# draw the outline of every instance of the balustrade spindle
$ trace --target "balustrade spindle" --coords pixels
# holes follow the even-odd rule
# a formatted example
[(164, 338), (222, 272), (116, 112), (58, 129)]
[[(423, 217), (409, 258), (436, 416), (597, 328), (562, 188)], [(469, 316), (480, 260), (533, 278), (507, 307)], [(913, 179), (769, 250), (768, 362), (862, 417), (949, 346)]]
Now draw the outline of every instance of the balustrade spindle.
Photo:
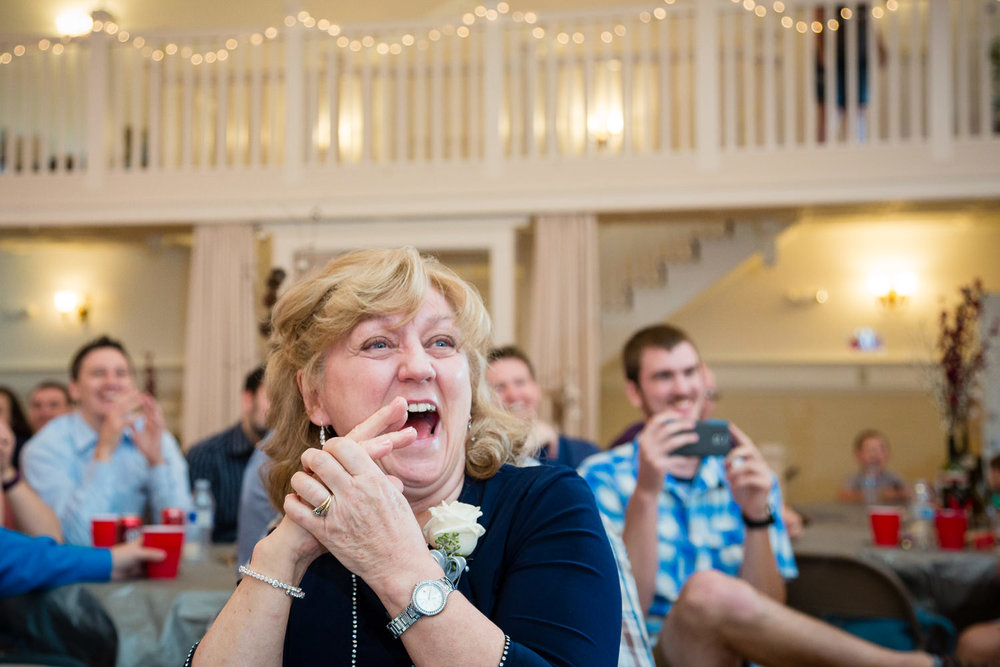
[[(1000, 27), (1000, 20), (997, 16), (998, 12), (994, 11), (992, 21), (975, 19), (974, 24), (978, 25), (978, 37), (975, 49), (969, 54), (975, 59), (978, 76), (977, 94), (979, 103), (977, 112), (978, 122), (976, 135), (980, 138), (985, 139), (992, 133), (993, 95), (1000, 92), (991, 94), (993, 87), (991, 79), (992, 67), (1000, 67), (1000, 61), (993, 65), (990, 60), (991, 40), (991, 30)], [(998, 59), (1000, 57), (1000, 36), (997, 40)]]
[(409, 89), (407, 84), (410, 79), (410, 74), (412, 66), (410, 61), (411, 49), (407, 48), (402, 48), (399, 54), (394, 57), (395, 98), (394, 102), (395, 134), (395, 162), (401, 164), (410, 161), (408, 148), (410, 140), (408, 110)]
[(904, 135), (902, 129), (902, 103), (901, 74), (902, 54), (899, 25), (894, 16), (885, 16), (883, 25), (886, 35), (888, 67), (889, 71), (887, 92), (888, 138), (890, 143), (895, 145), (900, 143), (903, 137), (911, 138), (912, 134)]
[[(279, 141), (279, 131), (283, 96), (283, 87), (281, 79), (281, 51), (285, 41), (279, 37), (268, 42), (269, 67), (266, 73), (267, 91), (266, 98), (267, 104), (266, 109), (267, 113), (266, 117), (268, 136), (267, 134), (266, 152), (263, 156), (264, 165), (276, 166), (281, 164), (281, 154), (283, 142)], [(284, 108), (284, 113), (289, 113), (290, 109)]]
[(763, 118), (763, 145), (765, 150), (773, 151), (776, 145), (777, 123), (778, 118), (777, 95), (775, 76), (776, 59), (775, 48), (777, 42), (776, 23), (768, 20), (760, 25), (762, 56), (760, 73), (763, 78)]
[[(925, 93), (926, 69), (923, 65), (921, 55), (925, 50), (924, 38), (925, 32), (918, 6), (915, 4), (910, 14), (910, 31), (909, 46), (907, 50), (908, 80), (908, 89), (907, 104), (910, 115), (910, 136), (914, 138), (927, 136), (926, 123), (923, 100)], [(880, 94), (882, 87), (875, 83), (884, 80), (883, 68), (879, 66), (872, 66), (870, 72), (873, 78), (871, 88), (873, 96), (871, 108), (872, 137), (881, 137), (881, 133), (876, 131), (881, 126), (875, 124), (881, 117), (876, 101), (882, 106), (881, 97), (874, 97)], [(869, 22), (869, 49), (876, 49), (874, 22)], [(872, 52), (869, 56), (869, 63), (880, 63), (881, 55)]]
[(970, 57), (974, 55), (974, 41), (967, 11), (971, 6), (967, 3), (959, 3), (954, 9), (955, 44), (973, 47), (960, 49), (955, 52), (955, 87), (954, 91), (955, 109), (955, 122), (956, 136), (960, 139), (967, 139), (970, 134)]
[(178, 59), (173, 57), (167, 57), (164, 62), (164, 90), (163, 97), (164, 101), (163, 116), (163, 141), (164, 167), (171, 170), (176, 169), (178, 165), (178, 142), (180, 138), (177, 132), (177, 111), (180, 94), (179, 86)]
[(461, 101), (462, 90), (461, 81), (463, 70), (461, 60), (461, 38), (456, 35), (448, 37), (449, 46), (446, 69), (448, 85), (447, 90), (447, 123), (448, 131), (446, 135), (445, 159), (449, 161), (458, 161), (461, 157), (461, 148), (460, 143), (462, 135), (463, 123)]
[(433, 163), (441, 162), (443, 153), (443, 46), (440, 40), (430, 42), (431, 54), (431, 92), (430, 101), (431, 147), (430, 158)]
[[(494, 40), (489, 34), (480, 39), (468, 42), (465, 47), (468, 54), (468, 73), (467, 77), (468, 103), (468, 113), (465, 121), (468, 137), (468, 146), (465, 157), (466, 161), (483, 160), (492, 168), (497, 168), (500, 157), (499, 140), (499, 110), (502, 100), (499, 88), (502, 84), (502, 67), (496, 62), (496, 81), (488, 82), (488, 75), (485, 71), (487, 61), (500, 57), (496, 50), (501, 49), (499, 37)], [(491, 152), (486, 146), (486, 142), (496, 142), (495, 153)], [(492, 31), (499, 29), (492, 25), (486, 29)], [(477, 28), (481, 36), (484, 31)]]
[(661, 21), (659, 25), (659, 68), (659, 121), (660, 153), (665, 154), (672, 153), (674, 136), (672, 129), (672, 104), (673, 96), (671, 88), (673, 80), (671, 68), (673, 42), (670, 38), (670, 34), (672, 22)]
[(303, 121), (298, 133), (302, 136), (303, 146), (303, 162), (309, 166), (316, 166), (318, 156), (318, 145), (316, 129), (319, 121), (319, 99), (320, 85), (318, 61), (318, 40), (311, 31), (303, 36), (303, 65), (302, 70), (304, 103), (302, 111)]
[(194, 139), (194, 102), (195, 98), (194, 91), (194, 68), (188, 60), (181, 61), (182, 75), (181, 84), (182, 88), (180, 105), (181, 123), (179, 140), (180, 144), (180, 169), (185, 172), (191, 169), (194, 161), (193, 157)]
[(557, 93), (559, 86), (558, 67), (557, 56), (553, 38), (558, 28), (557, 23), (550, 23), (544, 28), (549, 41), (545, 49), (546, 64), (545, 91), (545, 148), (544, 155), (550, 157), (556, 156), (558, 152), (558, 137), (556, 129), (557, 107)]
[[(212, 83), (211, 78), (216, 68), (202, 61), (202, 64), (197, 66), (198, 82), (198, 87), (195, 93), (195, 106), (197, 111), (195, 132), (193, 134), (198, 150), (196, 168), (203, 170), (208, 169), (211, 165), (211, 160), (214, 135), (211, 111)], [(205, 53), (208, 46), (208, 40), (196, 42), (196, 53)]]
[[(592, 28), (590, 22), (582, 22), (571, 26), (571, 30), (567, 31), (572, 37), (566, 48), (573, 58), (579, 57), (577, 53), (578, 49), (571, 45), (576, 44), (575, 35), (578, 33), (584, 36), (583, 49), (583, 70), (581, 98), (583, 102), (583, 108), (579, 111), (582, 118), (582, 130), (584, 135), (583, 152), (587, 155), (595, 153), (597, 149), (597, 133), (589, 126), (588, 119), (597, 117), (599, 124), (601, 111), (597, 106), (597, 99), (598, 93), (596, 85), (594, 44)], [(605, 116), (602, 123), (606, 129), (607, 123), (607, 110), (604, 110)]]
[[(377, 163), (388, 163), (392, 159), (390, 154), (391, 142), (390, 122), (392, 109), (388, 71), (388, 53), (376, 53), (377, 65), (377, 90), (372, 93), (378, 97), (373, 99), (374, 112), (377, 120), (376, 130), (373, 134), (373, 141)], [(377, 43), (384, 40), (383, 36), (377, 34), (376, 39)], [(378, 105), (374, 104), (377, 99)]]
[(162, 169), (161, 158), (161, 121), (162, 105), (161, 101), (162, 91), (162, 68), (161, 61), (153, 60), (149, 64), (147, 98), (149, 119), (148, 124), (148, 160), (147, 169), (158, 170)]
[(342, 58), (340, 50), (331, 46), (328, 58), (328, 66), (330, 70), (330, 75), (334, 80), (331, 84), (328, 92), (330, 111), (330, 145), (327, 164), (340, 164), (343, 160), (341, 135), (339, 129), (343, 118), (342, 109), (344, 94), (342, 83), (347, 77), (346, 57)]
[(130, 139), (130, 143), (127, 147), (129, 152), (127, 160), (129, 171), (141, 171), (146, 167), (142, 163), (144, 124), (143, 120), (144, 110), (142, 103), (144, 87), (145, 62), (138, 49), (126, 47), (122, 48), (128, 65), (130, 79), (128, 87), (129, 91), (129, 116), (127, 134)]
[[(428, 152), (427, 80), (427, 48), (418, 47), (415, 54), (414, 75), (414, 115), (413, 126), (414, 130), (413, 137), (413, 158), (415, 162), (422, 163), (427, 160)], [(419, 37), (420, 42), (426, 43), (423, 37)]]
[(781, 125), (783, 133), (781, 139), (781, 143), (784, 148), (792, 148), (796, 143), (796, 119), (795, 68), (793, 30), (784, 29), (781, 33), (781, 64), (783, 113)]
[(525, 36), (524, 41), (525, 64), (524, 69), (524, 91), (525, 89), (523, 111), (519, 111), (518, 107), (511, 107), (511, 116), (515, 115), (523, 119), (524, 125), (524, 148), (516, 153), (517, 156), (525, 155), (530, 159), (537, 157), (539, 150), (539, 128), (536, 123), (536, 105), (540, 102), (537, 93), (539, 65), (536, 41), (532, 36)]
[(369, 163), (373, 160), (374, 112), (374, 107), (372, 99), (372, 70), (371, 61), (367, 53), (361, 52), (360, 57), (360, 77), (361, 85), (360, 92), (362, 135), (361, 146), (362, 150), (361, 162), (365, 164)]
[(248, 165), (253, 168), (260, 167), (262, 163), (262, 148), (261, 144), (263, 125), (263, 115), (264, 97), (262, 75), (263, 63), (263, 46), (251, 49), (250, 60), (250, 80), (248, 138)]
[(524, 144), (524, 122), (525, 118), (521, 111), (525, 108), (523, 104), (524, 94), (523, 87), (524, 83), (523, 70), (526, 66), (522, 61), (522, 47), (521, 40), (522, 32), (518, 30), (503, 30), (503, 44), (504, 52), (501, 57), (504, 67), (507, 93), (506, 98), (505, 113), (507, 120), (507, 133), (505, 139), (505, 150), (501, 151), (504, 156), (520, 156), (525, 153)]

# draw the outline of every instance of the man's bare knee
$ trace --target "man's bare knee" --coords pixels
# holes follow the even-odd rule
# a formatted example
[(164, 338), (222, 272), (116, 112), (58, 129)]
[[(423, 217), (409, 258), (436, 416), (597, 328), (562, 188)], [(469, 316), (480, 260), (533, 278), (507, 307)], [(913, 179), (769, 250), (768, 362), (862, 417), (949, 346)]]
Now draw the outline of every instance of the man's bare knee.
[(671, 610), (670, 615), (678, 614), (684, 625), (717, 628), (748, 625), (760, 614), (760, 595), (746, 581), (711, 570), (696, 573), (690, 577), (682, 589), (680, 597)]

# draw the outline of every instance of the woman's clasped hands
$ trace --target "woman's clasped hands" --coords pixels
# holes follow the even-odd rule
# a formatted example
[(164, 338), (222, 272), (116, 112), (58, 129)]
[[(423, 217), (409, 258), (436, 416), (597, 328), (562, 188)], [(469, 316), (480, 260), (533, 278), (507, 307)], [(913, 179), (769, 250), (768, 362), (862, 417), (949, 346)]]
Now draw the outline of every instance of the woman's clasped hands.
[[(346, 567), (372, 584), (380, 577), (392, 577), (398, 570), (396, 560), (403, 560), (416, 549), (426, 550), (426, 543), (410, 506), (402, 494), (403, 486), (399, 479), (383, 472), (375, 462), (395, 449), (408, 446), (416, 439), (416, 431), (411, 427), (402, 428), (407, 418), (406, 399), (397, 398), (378, 410), (344, 436), (327, 439), (323, 449), (310, 448), (301, 455), (303, 469), (292, 476), (291, 484), (295, 492), (286, 496), (284, 504), (285, 518), (282, 523), (293, 538), (297, 543), (297, 551), (310, 562), (324, 551), (329, 551)], [(333, 494), (325, 513), (320, 516), (313, 512)]]

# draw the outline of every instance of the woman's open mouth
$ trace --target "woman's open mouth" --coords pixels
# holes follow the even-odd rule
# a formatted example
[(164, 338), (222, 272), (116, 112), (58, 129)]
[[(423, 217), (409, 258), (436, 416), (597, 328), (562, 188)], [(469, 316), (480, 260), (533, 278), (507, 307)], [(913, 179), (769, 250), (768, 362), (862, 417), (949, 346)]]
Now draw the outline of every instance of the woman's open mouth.
[(417, 439), (420, 440), (426, 439), (434, 436), (440, 420), (435, 404), (426, 402), (417, 402), (407, 404), (407, 420), (405, 426), (414, 428), (417, 433)]

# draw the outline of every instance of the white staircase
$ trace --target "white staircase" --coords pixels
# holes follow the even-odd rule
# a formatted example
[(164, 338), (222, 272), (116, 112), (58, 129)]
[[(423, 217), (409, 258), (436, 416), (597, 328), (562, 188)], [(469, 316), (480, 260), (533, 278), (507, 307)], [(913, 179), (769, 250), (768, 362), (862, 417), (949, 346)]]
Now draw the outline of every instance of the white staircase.
[(601, 363), (619, 356), (622, 345), (634, 331), (649, 324), (664, 321), (754, 254), (760, 252), (768, 264), (774, 260), (776, 236), (791, 223), (774, 217), (749, 220), (726, 219), (688, 221), (640, 220), (611, 221), (600, 226), (599, 236), (601, 263), (602, 306)]

